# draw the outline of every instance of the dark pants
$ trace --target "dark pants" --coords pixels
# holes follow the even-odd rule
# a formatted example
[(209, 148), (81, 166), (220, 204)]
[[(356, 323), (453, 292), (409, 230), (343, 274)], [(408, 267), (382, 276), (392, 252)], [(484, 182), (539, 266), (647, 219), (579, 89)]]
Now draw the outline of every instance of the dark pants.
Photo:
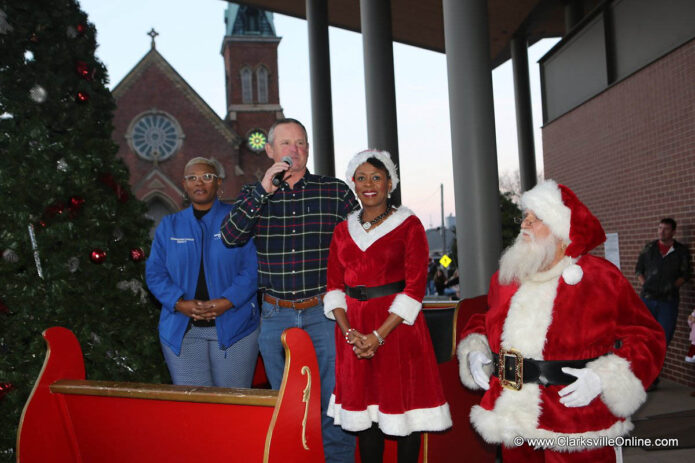
[(664, 301), (653, 299), (642, 298), (642, 300), (650, 311), (653, 316), (662, 327), (665, 333), (666, 339), (666, 344), (668, 345), (673, 337), (675, 331), (678, 312), (678, 300), (674, 301)]

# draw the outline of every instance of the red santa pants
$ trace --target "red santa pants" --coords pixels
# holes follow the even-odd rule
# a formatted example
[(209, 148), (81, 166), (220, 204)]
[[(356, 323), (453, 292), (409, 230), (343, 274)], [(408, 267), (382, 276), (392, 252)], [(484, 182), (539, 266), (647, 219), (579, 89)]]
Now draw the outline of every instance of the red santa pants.
[(611, 462), (612, 463), (616, 461), (616, 455), (613, 447), (603, 447), (572, 452), (562, 452), (545, 449), (536, 450), (525, 444), (523, 446), (510, 448), (502, 446), (502, 461), (505, 463), (597, 463)]

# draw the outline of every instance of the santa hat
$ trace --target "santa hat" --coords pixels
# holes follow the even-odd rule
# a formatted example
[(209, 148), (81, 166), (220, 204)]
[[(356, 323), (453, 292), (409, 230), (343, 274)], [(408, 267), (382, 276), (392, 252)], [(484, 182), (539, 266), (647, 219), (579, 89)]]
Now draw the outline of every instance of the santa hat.
[(354, 190), (354, 174), (357, 168), (358, 167), (370, 158), (376, 158), (384, 164), (389, 174), (392, 184), (391, 188), (389, 192), (393, 192), (396, 188), (399, 181), (396, 167), (391, 158), (389, 152), (372, 149), (368, 149), (357, 153), (350, 161), (346, 170), (346, 179), (349, 186)]
[(522, 209), (531, 211), (548, 226), (553, 234), (568, 244), (564, 254), (571, 258), (573, 263), (563, 273), (563, 277), (568, 284), (576, 284), (581, 280), (583, 273), (580, 267), (575, 264), (577, 259), (605, 241), (605, 233), (599, 221), (569, 188), (552, 180), (546, 180), (523, 194), (521, 200)]

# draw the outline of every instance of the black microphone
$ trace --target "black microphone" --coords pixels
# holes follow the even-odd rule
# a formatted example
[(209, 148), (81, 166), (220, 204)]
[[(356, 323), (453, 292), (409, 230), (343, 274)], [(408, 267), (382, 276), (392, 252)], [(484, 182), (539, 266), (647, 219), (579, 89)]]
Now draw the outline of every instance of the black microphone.
[[(272, 184), (277, 187), (281, 185), (284, 180), (285, 175), (287, 171), (281, 171), (274, 176), (272, 180)], [(282, 162), (284, 162), (290, 166), (291, 167), (293, 163), (292, 158), (289, 156), (285, 156), (282, 158)]]

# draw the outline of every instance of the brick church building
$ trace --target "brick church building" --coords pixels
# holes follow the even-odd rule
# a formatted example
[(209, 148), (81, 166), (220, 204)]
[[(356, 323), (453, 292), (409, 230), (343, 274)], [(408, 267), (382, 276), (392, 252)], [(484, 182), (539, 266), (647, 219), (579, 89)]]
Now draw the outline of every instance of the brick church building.
[(137, 198), (147, 203), (150, 217), (158, 224), (162, 217), (187, 206), (183, 199), (182, 178), (185, 164), (193, 157), (200, 156), (211, 158), (217, 163), (222, 173), (222, 200), (232, 200), (238, 194), (242, 185), (259, 179), (271, 163), (264, 150), (268, 127), (284, 115), (279, 100), (277, 50), (280, 39), (275, 32), (273, 14), (253, 7), (230, 4), (225, 13), (226, 32), (222, 42), (226, 92), (226, 116), (221, 119), (156, 49), (154, 30), (150, 32), (152, 38), (151, 49), (112, 91), (117, 107), (114, 116), (114, 140), (119, 146), (118, 154), (129, 167), (131, 188)]

